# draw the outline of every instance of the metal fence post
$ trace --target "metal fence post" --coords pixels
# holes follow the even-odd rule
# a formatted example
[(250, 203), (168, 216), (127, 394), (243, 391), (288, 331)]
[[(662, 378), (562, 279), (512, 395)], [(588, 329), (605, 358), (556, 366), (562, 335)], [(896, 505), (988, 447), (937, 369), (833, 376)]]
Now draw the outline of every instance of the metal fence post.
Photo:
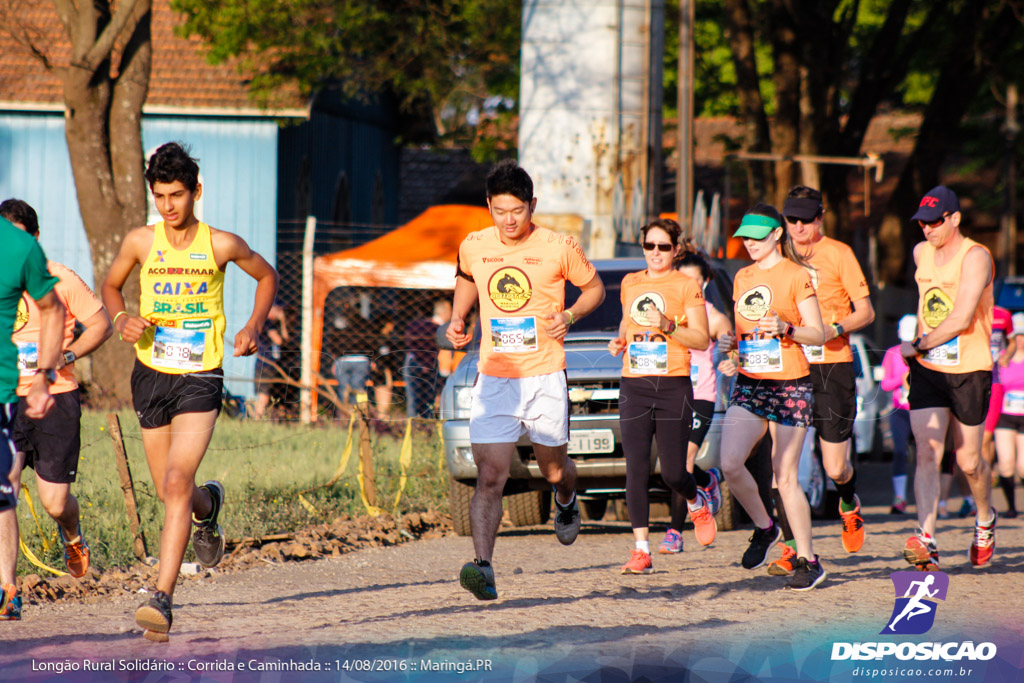
[(302, 300), (301, 319), (302, 323), (301, 344), (301, 373), (304, 387), (300, 391), (300, 419), (302, 423), (309, 423), (315, 420), (312, 410), (311, 387), (315, 386), (316, 382), (312, 372), (312, 350), (313, 346), (312, 333), (313, 259), (313, 251), (316, 222), (316, 216), (307, 216), (306, 226), (303, 244), (302, 261)]

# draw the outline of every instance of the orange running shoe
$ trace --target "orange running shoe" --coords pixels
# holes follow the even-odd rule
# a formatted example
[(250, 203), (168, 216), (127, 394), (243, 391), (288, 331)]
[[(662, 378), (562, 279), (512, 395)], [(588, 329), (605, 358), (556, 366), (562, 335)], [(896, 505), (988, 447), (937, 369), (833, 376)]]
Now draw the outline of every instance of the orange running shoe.
[(903, 554), (906, 561), (921, 571), (939, 571), (939, 557), (935, 538), (920, 529), (918, 534), (909, 538), (906, 542)]
[(861, 508), (859, 498), (855, 494), (854, 499), (856, 506), (853, 510), (844, 513), (840, 503), (840, 515), (843, 523), (842, 538), (842, 542), (845, 550), (850, 553), (859, 551), (863, 545), (865, 536), (863, 519), (860, 515)]
[(631, 553), (631, 559), (622, 567), (621, 574), (648, 574), (652, 572), (652, 563), (650, 554), (646, 553), (639, 549), (634, 549)]
[(775, 576), (788, 576), (794, 571), (797, 552), (791, 543), (795, 544), (794, 540), (789, 542), (781, 542), (776, 545), (782, 550), (782, 557), (768, 565), (768, 574)]
[(711, 512), (707, 497), (702, 490), (698, 492), (698, 499), (702, 505), (700, 509), (690, 512), (696, 538), (701, 545), (707, 546), (714, 542), (717, 531), (717, 524)]
[(90, 560), (90, 551), (88, 545), (85, 541), (79, 523), (77, 540), (70, 544), (64, 536), (63, 531), (58, 524), (58, 532), (61, 539), (64, 544), (64, 556), (65, 564), (69, 574), (75, 578), (80, 578), (84, 576), (89, 568)]

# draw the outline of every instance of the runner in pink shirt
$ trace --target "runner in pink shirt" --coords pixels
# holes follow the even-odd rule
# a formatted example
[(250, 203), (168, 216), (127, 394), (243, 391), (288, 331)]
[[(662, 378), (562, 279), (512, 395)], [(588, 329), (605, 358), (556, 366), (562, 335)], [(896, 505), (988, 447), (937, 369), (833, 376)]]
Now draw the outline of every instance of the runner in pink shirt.
[[(894, 411), (888, 415), (893, 442), (892, 478), (894, 493), (894, 501), (890, 510), (890, 514), (904, 514), (907, 506), (906, 499), (907, 476), (906, 469), (910, 431), (910, 407), (907, 399), (909, 392), (909, 366), (899, 352), (899, 345), (887, 349), (882, 364), (884, 374), (881, 384), (882, 391), (891, 391)], [(898, 325), (898, 336), (901, 343), (912, 341), (917, 335), (917, 320), (915, 315), (909, 314), (901, 318)]]

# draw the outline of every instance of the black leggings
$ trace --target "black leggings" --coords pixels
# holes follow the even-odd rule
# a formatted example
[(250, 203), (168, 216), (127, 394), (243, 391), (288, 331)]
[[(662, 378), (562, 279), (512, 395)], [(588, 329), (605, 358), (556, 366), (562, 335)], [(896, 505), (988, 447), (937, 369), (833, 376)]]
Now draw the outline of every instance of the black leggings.
[(623, 377), (620, 384), (619, 410), (622, 445), (627, 466), (626, 501), (633, 529), (649, 527), (649, 499), (651, 442), (656, 437), (662, 479), (672, 490), (681, 494), (688, 500), (697, 497), (695, 478), (686, 470), (686, 454), (692, 418), (692, 385), (689, 377), (651, 377), (637, 378)]

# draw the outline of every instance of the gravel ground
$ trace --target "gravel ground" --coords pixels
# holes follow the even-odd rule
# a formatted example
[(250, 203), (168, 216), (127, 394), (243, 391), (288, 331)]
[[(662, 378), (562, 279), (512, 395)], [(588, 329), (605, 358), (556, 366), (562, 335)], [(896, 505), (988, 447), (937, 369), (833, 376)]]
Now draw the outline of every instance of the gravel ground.
[[(887, 515), (888, 506), (864, 504), (868, 538), (862, 551), (848, 555), (841, 547), (838, 521), (819, 522), (814, 533), (829, 576), (818, 589), (799, 593), (781, 588), (785, 580), (738, 566), (751, 530), (721, 532), (712, 547), (700, 550), (690, 530), (684, 534), (686, 551), (676, 556), (654, 556), (654, 574), (627, 577), (618, 573), (632, 546), (628, 523), (587, 523), (574, 546), (562, 547), (548, 528), (503, 529), (494, 554), (499, 600), (480, 603), (457, 585), (458, 568), (473, 556), (471, 540), (451, 534), (388, 547), (369, 548), (315, 561), (253, 564), (247, 571), (213, 572), (181, 583), (175, 598), (175, 620), (169, 644), (144, 641), (132, 620), (133, 610), (144, 596), (117, 592), (92, 602), (43, 603), (27, 606), (22, 622), (0, 623), (1, 680), (202, 680), (206, 681), (467, 680), (681, 680), (688, 670), (692, 680), (859, 680), (855, 666), (889, 667), (891, 675), (870, 675), (878, 680), (1024, 680), (1024, 600), (1020, 599), (1024, 551), (1024, 520), (1001, 520), (993, 565), (976, 571), (967, 560), (972, 520), (943, 521), (938, 529), (943, 571), (951, 577), (948, 597), (937, 605), (934, 627), (924, 636), (878, 636), (895, 604), (890, 573), (908, 568), (901, 558), (902, 543), (913, 530), (913, 518)], [(834, 641), (995, 642), (999, 653), (991, 662), (945, 662), (936, 676), (900, 674), (908, 664), (893, 657), (877, 662), (830, 661)], [(111, 665), (114, 671), (86, 670)]]

